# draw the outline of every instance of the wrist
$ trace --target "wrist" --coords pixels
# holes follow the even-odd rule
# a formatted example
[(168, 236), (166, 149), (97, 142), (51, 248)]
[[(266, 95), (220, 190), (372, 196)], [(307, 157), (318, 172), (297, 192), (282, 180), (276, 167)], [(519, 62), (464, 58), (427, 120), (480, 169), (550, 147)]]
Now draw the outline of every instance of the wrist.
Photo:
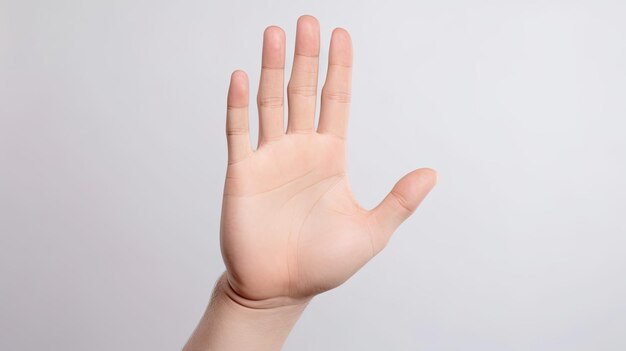
[(302, 311), (308, 304), (311, 301), (312, 297), (300, 297), (280, 296), (262, 299), (251, 299), (238, 291), (236, 284), (232, 284), (229, 278), (228, 272), (224, 272), (217, 281), (214, 291), (214, 298), (221, 298), (226, 299), (230, 303), (238, 305), (242, 307), (254, 310), (296, 311), (298, 310)]
[(203, 350), (236, 350), (240, 351), (247, 350), (264, 351), (279, 350), (307, 305), (310, 299), (293, 301), (293, 304), (276, 304), (276, 301), (256, 301), (247, 299), (237, 294), (229, 282), (225, 273), (218, 279), (208, 307), (199, 324), (184, 349), (188, 351)]

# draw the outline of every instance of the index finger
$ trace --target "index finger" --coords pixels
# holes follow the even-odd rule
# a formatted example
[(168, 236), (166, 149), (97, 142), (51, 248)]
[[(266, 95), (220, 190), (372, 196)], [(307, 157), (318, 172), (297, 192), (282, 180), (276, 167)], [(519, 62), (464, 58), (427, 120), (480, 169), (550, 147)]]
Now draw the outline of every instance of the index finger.
[(320, 117), (318, 128), (318, 133), (327, 133), (345, 139), (347, 132), (347, 128), (351, 95), (352, 67), (352, 45), (349, 33), (344, 29), (340, 28), (336, 28), (332, 34), (329, 53), (329, 60), (326, 81), (322, 90)]

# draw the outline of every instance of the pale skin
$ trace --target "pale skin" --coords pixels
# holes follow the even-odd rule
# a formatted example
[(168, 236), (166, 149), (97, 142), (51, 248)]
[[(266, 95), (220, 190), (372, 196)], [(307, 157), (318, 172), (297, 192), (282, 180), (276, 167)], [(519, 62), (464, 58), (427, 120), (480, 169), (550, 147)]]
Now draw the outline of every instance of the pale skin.
[(337, 28), (332, 32), (327, 73), (321, 96), (318, 127), (315, 126), (320, 28), (318, 21), (312, 15), (298, 18), (293, 66), (287, 87), (287, 127), (284, 127), (284, 93), (285, 33), (280, 27), (270, 26), (264, 31), (261, 75), (257, 98), (259, 118), (259, 141), (256, 150), (251, 147), (249, 131), (249, 85), (247, 75), (242, 71), (232, 72), (227, 100), (226, 132), (228, 147), (228, 163), (222, 208), (221, 231), (221, 247), (226, 270), (217, 283), (208, 307), (196, 329), (183, 350), (279, 350), (299, 316), (314, 296), (342, 284), (385, 247), (396, 228), (411, 215), (436, 183), (436, 172), (428, 168), (417, 169), (401, 178), (379, 205), (370, 210), (361, 207), (352, 194), (346, 172), (346, 141), (351, 94), (352, 52), (351, 38), (345, 29)]

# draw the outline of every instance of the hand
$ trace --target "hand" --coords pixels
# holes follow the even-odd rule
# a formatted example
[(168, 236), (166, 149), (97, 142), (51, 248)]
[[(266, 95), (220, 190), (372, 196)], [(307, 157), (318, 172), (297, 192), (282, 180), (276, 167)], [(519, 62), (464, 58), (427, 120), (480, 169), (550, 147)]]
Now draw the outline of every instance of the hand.
[(307, 302), (312, 296), (340, 285), (383, 248), (396, 228), (412, 213), (436, 183), (436, 173), (430, 169), (418, 169), (403, 177), (384, 200), (373, 211), (362, 208), (353, 197), (346, 172), (346, 139), (351, 89), (352, 46), (348, 31), (338, 28), (333, 31), (330, 45), (328, 74), (322, 91), (319, 124), (315, 130), (316, 99), (320, 42), (318, 21), (312, 16), (302, 16), (298, 22), (293, 67), (288, 86), (288, 124), (286, 133), (283, 124), (285, 33), (278, 27), (268, 27), (264, 34), (261, 77), (257, 99), (259, 114), (259, 142), (256, 151), (251, 149), (248, 125), (248, 78), (244, 72), (236, 71), (232, 74), (228, 96), (227, 120), (228, 166), (224, 192), (221, 228), (222, 253), (227, 269), (226, 279), (231, 289), (231, 297), (247, 307), (266, 308)]
[(221, 230), (221, 248), (227, 271), (219, 280), (206, 312), (184, 348), (188, 351), (203, 350), (278, 350), (309, 301), (315, 295), (340, 285), (383, 248), (396, 228), (410, 215), (435, 184), (437, 175), (430, 169), (418, 169), (403, 177), (379, 205), (370, 211), (359, 206), (352, 195), (346, 173), (346, 138), (351, 86), (352, 49), (349, 35), (344, 29), (336, 29), (331, 38), (328, 73), (322, 90), (320, 119), (316, 131), (315, 121), (319, 44), (319, 23), (312, 16), (302, 16), (298, 22), (293, 68), (288, 86), (288, 124), (286, 133), (283, 126), (283, 75), (285, 48), (285, 34), (279, 27), (268, 27), (264, 34), (261, 78), (257, 100), (259, 112), (259, 143), (255, 152), (251, 149), (248, 125), (248, 79), (243, 71), (232, 73), (228, 97), (227, 119), (228, 165), (223, 200)]

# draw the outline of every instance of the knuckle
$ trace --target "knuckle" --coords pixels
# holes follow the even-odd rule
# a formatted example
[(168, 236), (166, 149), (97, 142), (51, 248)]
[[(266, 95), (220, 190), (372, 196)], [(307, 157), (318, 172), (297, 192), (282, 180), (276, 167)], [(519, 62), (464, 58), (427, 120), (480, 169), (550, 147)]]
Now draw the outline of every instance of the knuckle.
[(244, 128), (228, 128), (226, 131), (227, 136), (231, 136), (246, 135), (248, 134), (248, 129)]
[(411, 214), (414, 211), (407, 201), (403, 196), (398, 193), (394, 191), (393, 191), (389, 194), (391, 194), (394, 201), (400, 210), (402, 210), (407, 216)]
[(289, 85), (287, 89), (289, 95), (293, 95), (307, 97), (311, 97), (316, 96), (317, 92), (317, 87), (314, 85), (303, 85), (297, 86)]
[(245, 106), (227, 105), (227, 112), (231, 113), (235, 113), (241, 111), (245, 111), (248, 107), (247, 105)]
[(323, 91), (323, 96), (325, 100), (333, 101), (339, 103), (350, 103), (351, 99), (351, 95), (349, 92), (345, 91)]
[(258, 103), (259, 107), (266, 108), (278, 108), (283, 107), (284, 102), (283, 101), (283, 97), (281, 96), (260, 96), (258, 99)]

